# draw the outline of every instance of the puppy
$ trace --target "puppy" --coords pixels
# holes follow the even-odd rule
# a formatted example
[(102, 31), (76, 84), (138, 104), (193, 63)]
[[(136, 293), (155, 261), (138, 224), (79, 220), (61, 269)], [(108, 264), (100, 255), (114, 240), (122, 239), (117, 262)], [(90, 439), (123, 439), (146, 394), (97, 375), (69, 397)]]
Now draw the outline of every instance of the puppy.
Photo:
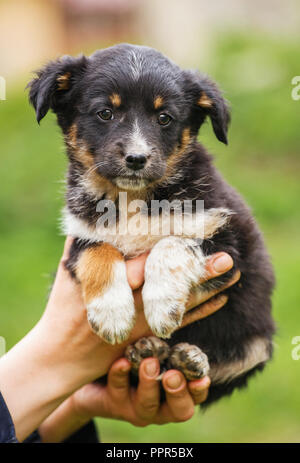
[[(126, 276), (125, 259), (150, 250), (145, 267), (145, 282), (142, 291), (145, 315), (154, 336), (128, 347), (126, 353), (136, 371), (143, 357), (156, 355), (164, 368), (179, 368), (189, 380), (209, 373), (212, 384), (206, 405), (246, 384), (249, 377), (262, 368), (271, 356), (274, 325), (271, 316), (271, 294), (274, 283), (272, 268), (259, 230), (248, 208), (235, 190), (228, 185), (213, 166), (211, 157), (197, 141), (199, 128), (208, 117), (217, 139), (227, 145), (227, 131), (230, 118), (228, 107), (215, 83), (198, 72), (182, 70), (159, 52), (147, 47), (121, 44), (110, 48), (97, 51), (89, 58), (82, 56), (75, 58), (67, 56), (46, 65), (29, 84), (30, 92), (29, 99), (35, 109), (38, 123), (50, 109), (55, 113), (65, 141), (69, 160), (67, 179), (66, 205), (63, 218), (65, 232), (75, 238), (67, 266), (73, 276), (81, 283), (90, 325), (96, 333), (110, 343), (121, 343), (128, 338), (135, 321), (134, 301)], [(219, 287), (238, 269), (241, 273), (240, 283), (227, 290), (228, 302), (222, 309), (209, 317), (177, 331), (181, 323), (189, 293)], [(219, 251), (229, 252), (234, 261), (234, 269), (226, 275), (199, 286), (199, 279), (205, 277), (206, 258)], [(184, 224), (178, 227), (179, 208), (189, 205), (183, 214)], [(165, 218), (169, 218), (169, 229), (165, 232)]]

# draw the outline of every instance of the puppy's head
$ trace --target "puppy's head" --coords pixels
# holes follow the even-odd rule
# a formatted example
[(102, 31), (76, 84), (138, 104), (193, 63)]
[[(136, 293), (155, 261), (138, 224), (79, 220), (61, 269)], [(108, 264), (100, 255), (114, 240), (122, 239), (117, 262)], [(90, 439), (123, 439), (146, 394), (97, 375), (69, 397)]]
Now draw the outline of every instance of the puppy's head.
[(110, 48), (98, 51), (90, 57), (64, 57), (45, 66), (30, 83), (30, 101), (35, 109), (38, 122), (44, 117), (50, 108), (55, 112), (69, 147), (68, 151), (71, 162), (76, 163), (80, 171), (92, 173), (122, 189), (142, 189), (168, 176), (176, 164), (176, 160), (183, 156), (195, 139), (201, 125), (208, 116), (211, 120), (213, 129), (217, 138), (227, 144), (227, 129), (229, 121), (228, 107), (216, 85), (207, 78), (196, 72), (182, 70), (160, 53), (150, 48), (125, 44), (121, 44)]

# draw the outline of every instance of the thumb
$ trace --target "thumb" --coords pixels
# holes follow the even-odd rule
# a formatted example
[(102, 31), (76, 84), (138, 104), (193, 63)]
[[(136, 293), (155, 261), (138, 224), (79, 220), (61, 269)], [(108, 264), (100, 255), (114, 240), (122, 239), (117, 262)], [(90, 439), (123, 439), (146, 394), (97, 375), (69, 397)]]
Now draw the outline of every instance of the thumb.
[(126, 262), (127, 277), (130, 287), (134, 290), (138, 289), (143, 283), (144, 281), (144, 269), (146, 260), (148, 256), (148, 252), (143, 254), (135, 258), (131, 259), (127, 261)]

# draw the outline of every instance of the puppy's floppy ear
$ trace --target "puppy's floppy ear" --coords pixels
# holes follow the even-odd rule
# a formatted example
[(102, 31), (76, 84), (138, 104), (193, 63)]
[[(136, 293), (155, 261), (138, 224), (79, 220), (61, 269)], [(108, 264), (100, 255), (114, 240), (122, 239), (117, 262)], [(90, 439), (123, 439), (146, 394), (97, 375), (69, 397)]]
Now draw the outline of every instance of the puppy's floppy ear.
[(196, 71), (185, 71), (185, 77), (186, 87), (194, 109), (198, 115), (201, 124), (208, 115), (211, 120), (214, 132), (218, 140), (226, 144), (228, 143), (227, 136), (228, 127), (230, 120), (230, 116), (228, 104), (223, 97), (217, 85), (206, 76), (201, 74)]
[(83, 74), (87, 66), (88, 60), (84, 55), (76, 58), (69, 56), (65, 56), (55, 61), (50, 62), (40, 70), (36, 72), (37, 76), (27, 86), (29, 89), (29, 100), (35, 109), (38, 123), (40, 122), (47, 113), (50, 108), (56, 113), (59, 109), (59, 108), (66, 104), (72, 93), (74, 87)]

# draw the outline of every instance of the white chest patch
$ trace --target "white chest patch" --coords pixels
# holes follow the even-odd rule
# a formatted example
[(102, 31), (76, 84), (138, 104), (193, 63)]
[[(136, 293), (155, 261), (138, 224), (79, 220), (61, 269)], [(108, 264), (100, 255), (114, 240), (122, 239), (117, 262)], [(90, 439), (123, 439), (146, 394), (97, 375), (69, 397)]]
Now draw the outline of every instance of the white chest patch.
[(195, 239), (201, 243), (201, 240), (212, 238), (220, 228), (226, 225), (229, 218), (232, 214), (230, 210), (223, 208), (215, 208), (181, 217), (173, 213), (164, 215), (149, 216), (140, 212), (133, 214), (124, 222), (116, 224), (106, 227), (98, 223), (94, 226), (90, 225), (70, 212), (66, 207), (63, 212), (62, 227), (64, 234), (88, 241), (92, 243), (103, 242), (109, 243), (118, 249), (125, 257), (134, 257), (153, 248), (154, 245), (162, 239), (171, 236), (177, 236), (183, 238)]

